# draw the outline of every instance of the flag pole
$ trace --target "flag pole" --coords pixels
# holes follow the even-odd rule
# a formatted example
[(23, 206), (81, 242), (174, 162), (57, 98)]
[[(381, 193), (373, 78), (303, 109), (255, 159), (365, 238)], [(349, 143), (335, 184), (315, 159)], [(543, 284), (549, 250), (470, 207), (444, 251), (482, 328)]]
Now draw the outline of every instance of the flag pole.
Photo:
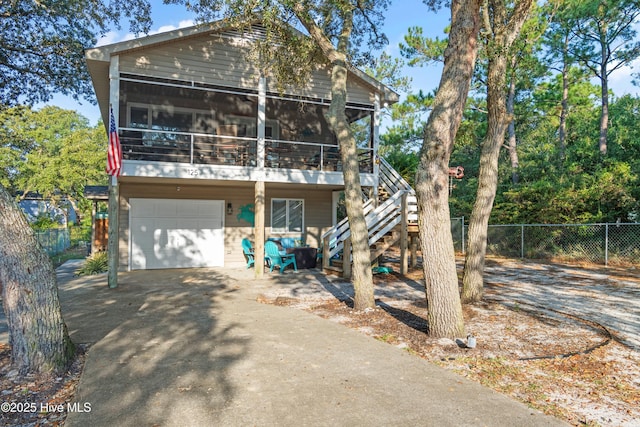
[(118, 230), (119, 225), (118, 216), (118, 211), (119, 189), (117, 176), (110, 176), (109, 183), (108, 221), (108, 288), (116, 288), (118, 285), (117, 280), (119, 245)]
[(115, 288), (118, 286), (117, 277), (119, 262), (119, 193), (118, 176), (120, 175), (122, 164), (122, 154), (117, 127), (117, 124), (111, 103), (109, 109), (108, 151), (107, 154), (107, 172), (109, 175), (108, 237), (108, 288)]
[(108, 288), (116, 288), (118, 284), (119, 250), (119, 187), (118, 178), (120, 174), (122, 166), (122, 153), (118, 133), (118, 125), (120, 116), (119, 105), (120, 78), (119, 55), (113, 55), (110, 60), (109, 71), (109, 123), (108, 127), (109, 145), (107, 155), (107, 171), (109, 175), (108, 232)]

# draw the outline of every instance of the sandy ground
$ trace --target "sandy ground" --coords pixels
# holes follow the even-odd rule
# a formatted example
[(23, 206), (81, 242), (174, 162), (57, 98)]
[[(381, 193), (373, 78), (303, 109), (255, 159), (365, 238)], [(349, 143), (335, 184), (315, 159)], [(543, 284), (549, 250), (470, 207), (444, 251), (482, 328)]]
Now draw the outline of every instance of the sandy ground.
[[(640, 426), (640, 271), (633, 268), (610, 268), (539, 263), (516, 260), (490, 259), (486, 265), (484, 303), (464, 307), (466, 331), (476, 337), (477, 345), (475, 349), (466, 348), (467, 336), (454, 339), (430, 339), (426, 333), (428, 312), (421, 269), (412, 270), (406, 277), (395, 274), (375, 275), (376, 308), (363, 313), (351, 309), (352, 285), (339, 278), (329, 277), (317, 284), (303, 284), (268, 288), (262, 296), (263, 302), (289, 306), (310, 311), (402, 348), (576, 425), (603, 426)], [(387, 265), (398, 271), (394, 258), (387, 258)]]
[(546, 264), (509, 260), (491, 261), (486, 269), (487, 293), (497, 300), (512, 304), (519, 302), (554, 309), (596, 322), (606, 327), (619, 341), (640, 352), (640, 271), (634, 268), (605, 268), (590, 266), (575, 266)]

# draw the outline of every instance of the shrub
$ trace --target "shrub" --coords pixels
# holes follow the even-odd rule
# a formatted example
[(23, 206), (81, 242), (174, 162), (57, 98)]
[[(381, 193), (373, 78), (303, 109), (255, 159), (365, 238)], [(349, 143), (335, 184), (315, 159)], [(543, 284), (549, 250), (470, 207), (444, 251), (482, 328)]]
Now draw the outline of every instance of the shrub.
[(31, 223), (31, 227), (36, 231), (45, 231), (51, 229), (56, 229), (61, 227), (60, 220), (60, 216), (51, 217), (48, 213), (42, 213), (37, 216), (37, 218)]
[(93, 254), (85, 260), (83, 267), (76, 271), (76, 274), (80, 276), (100, 274), (106, 272), (108, 269), (108, 256), (107, 252), (97, 252)]
[(71, 245), (74, 246), (78, 245), (78, 244), (87, 242), (88, 244), (91, 240), (91, 226), (86, 227), (84, 226), (74, 226), (69, 228)]

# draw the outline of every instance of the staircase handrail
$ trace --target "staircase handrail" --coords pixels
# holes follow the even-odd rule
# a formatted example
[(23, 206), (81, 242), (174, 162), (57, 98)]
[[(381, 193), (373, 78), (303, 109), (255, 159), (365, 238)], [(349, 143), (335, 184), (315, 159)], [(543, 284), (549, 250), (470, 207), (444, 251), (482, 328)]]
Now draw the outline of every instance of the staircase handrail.
[[(323, 240), (330, 235), (338, 235), (342, 233), (349, 228), (348, 221), (348, 217), (345, 217), (334, 226), (322, 234), (321, 237)], [(363, 211), (366, 216), (372, 209), (373, 211), (374, 200), (370, 199), (365, 202), (363, 206)]]
[[(369, 246), (375, 244), (402, 221), (403, 214), (402, 209), (402, 199), (406, 196), (407, 210), (406, 221), (410, 224), (417, 224), (417, 202), (415, 190), (410, 185), (387, 161), (381, 158), (380, 162), (379, 185), (391, 196), (378, 206), (374, 208), (375, 201), (371, 199), (366, 201), (363, 208), (368, 231)], [(327, 258), (326, 262), (337, 254), (344, 249), (344, 243), (351, 235), (347, 217), (321, 235), (324, 249), (323, 256)], [(350, 262), (350, 253), (346, 258), (345, 262)]]
[[(383, 235), (392, 229), (395, 225), (399, 224), (402, 216), (401, 209), (402, 196), (411, 193), (407, 190), (400, 190), (375, 209), (369, 209), (365, 214), (365, 221), (367, 224), (369, 240), (370, 245), (374, 243)], [(340, 226), (336, 228), (334, 233), (328, 233), (323, 234), (323, 240), (325, 244), (329, 244), (328, 256), (332, 257), (341, 251), (344, 247), (344, 240), (350, 237), (351, 233), (347, 221)], [(333, 239), (328, 238), (333, 235)], [(370, 206), (367, 202), (366, 206)]]
[(411, 193), (407, 190), (401, 190), (396, 193), (387, 200), (368, 216), (367, 225), (368, 225), (369, 245), (372, 245), (381, 239), (386, 234), (402, 221), (402, 200), (405, 195), (407, 196)]
[(401, 190), (405, 190), (409, 191), (413, 194), (415, 194), (414, 190), (408, 182), (383, 158), (380, 158), (380, 163), (379, 184), (390, 194), (394, 194)]

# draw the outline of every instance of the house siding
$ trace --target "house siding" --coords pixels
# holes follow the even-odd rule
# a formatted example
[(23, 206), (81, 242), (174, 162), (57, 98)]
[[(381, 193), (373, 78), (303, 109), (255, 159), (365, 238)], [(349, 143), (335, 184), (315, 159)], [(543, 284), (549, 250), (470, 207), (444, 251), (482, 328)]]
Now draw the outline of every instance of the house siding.
[(259, 72), (251, 63), (244, 58), (243, 49), (238, 46), (234, 46), (231, 41), (220, 37), (213, 37), (208, 35), (201, 38), (189, 39), (187, 45), (180, 41), (122, 54), (120, 58), (120, 72), (170, 79), (189, 81), (206, 84), (219, 85), (247, 89), (254, 89), (258, 86)]
[[(331, 69), (317, 69), (311, 73), (309, 84), (304, 87), (290, 87), (285, 89), (286, 93), (313, 98), (331, 100)], [(351, 73), (348, 75), (347, 88), (347, 102), (372, 105), (375, 97), (373, 91), (369, 91), (359, 84), (354, 81), (354, 77)], [(276, 93), (279, 91), (275, 80), (270, 79), (268, 82), (268, 91)]]
[[(254, 186), (231, 186), (170, 184), (134, 183), (120, 182), (120, 189), (119, 263), (121, 272), (129, 269), (129, 243), (130, 237), (129, 224), (130, 198), (147, 198), (224, 200), (226, 209), (227, 202), (233, 205), (233, 213), (229, 215), (225, 213), (224, 235), (225, 249), (225, 267), (238, 267), (246, 264), (241, 247), (242, 238), (247, 237), (254, 241), (253, 228), (249, 224), (237, 218), (241, 206), (254, 203)], [(306, 244), (317, 248), (321, 240), (320, 236), (331, 226), (331, 209), (332, 205), (331, 190), (311, 190), (301, 185), (290, 189), (267, 188), (266, 199), (265, 231), (267, 237), (292, 236), (295, 234), (271, 234), (271, 198), (304, 199), (304, 216)]]
[[(161, 78), (187, 81), (245, 89), (257, 89), (260, 74), (258, 69), (248, 57), (248, 48), (238, 39), (212, 35), (206, 35), (200, 38), (189, 39), (186, 43), (179, 40), (175, 43), (165, 43), (161, 45), (122, 53), (120, 57), (120, 73), (137, 74)], [(285, 94), (328, 100), (331, 99), (331, 78), (329, 69), (319, 69), (311, 73), (309, 84), (302, 88), (285, 88)], [(354, 76), (350, 75), (348, 82), (348, 102), (373, 105), (374, 92), (356, 82)], [(280, 92), (273, 78), (268, 78), (267, 90), (276, 93)]]

